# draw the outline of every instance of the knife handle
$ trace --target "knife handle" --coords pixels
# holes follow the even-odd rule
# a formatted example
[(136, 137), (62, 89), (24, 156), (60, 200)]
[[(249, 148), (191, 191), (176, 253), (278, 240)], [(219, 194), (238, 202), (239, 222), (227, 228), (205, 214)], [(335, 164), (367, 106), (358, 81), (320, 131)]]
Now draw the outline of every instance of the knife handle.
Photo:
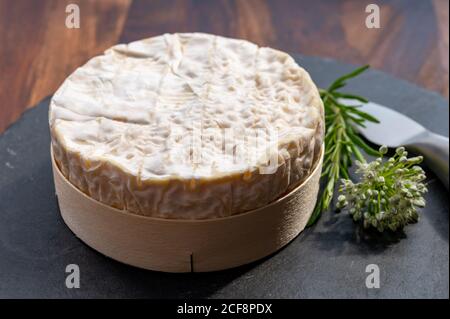
[(424, 164), (435, 173), (437, 177), (441, 180), (447, 189), (449, 191), (449, 138), (429, 132), (427, 132), (406, 147), (413, 152), (424, 156)]

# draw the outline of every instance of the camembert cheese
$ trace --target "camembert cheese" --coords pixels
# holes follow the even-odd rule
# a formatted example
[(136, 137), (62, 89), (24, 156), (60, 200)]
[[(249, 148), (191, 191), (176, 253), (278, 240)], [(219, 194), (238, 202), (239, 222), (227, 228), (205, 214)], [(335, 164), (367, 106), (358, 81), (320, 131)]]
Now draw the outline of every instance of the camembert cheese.
[(102, 55), (93, 58), (69, 76), (51, 99), (49, 118), (54, 156), (60, 170), (73, 185), (91, 197), (105, 204), (140, 215), (176, 219), (201, 219), (222, 217), (240, 213), (266, 205), (297, 186), (309, 176), (319, 159), (324, 133), (323, 105), (317, 90), (308, 73), (287, 54), (270, 48), (261, 47), (246, 41), (199, 33), (168, 34), (130, 43), (113, 46)]

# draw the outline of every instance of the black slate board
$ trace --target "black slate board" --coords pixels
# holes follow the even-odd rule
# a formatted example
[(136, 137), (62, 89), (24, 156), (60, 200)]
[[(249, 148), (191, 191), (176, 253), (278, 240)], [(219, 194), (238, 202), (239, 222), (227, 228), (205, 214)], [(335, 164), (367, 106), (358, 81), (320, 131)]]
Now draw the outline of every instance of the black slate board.
[[(318, 224), (306, 230), (289, 245), (274, 255), (259, 262), (226, 271), (201, 274), (170, 274), (141, 270), (111, 260), (86, 246), (73, 235), (60, 218), (54, 192), (49, 153), (50, 140), (47, 125), (48, 98), (27, 113), (0, 137), (0, 297), (54, 297), (85, 297), (208, 298), (384, 298), (449, 297), (449, 218), (448, 193), (430, 172), (428, 203), (418, 224), (406, 227), (404, 235), (378, 238), (359, 230), (347, 215), (325, 214)], [(435, 132), (448, 136), (449, 126), (449, 104), (440, 96), (372, 69), (351, 83), (347, 89), (405, 113)], [(310, 73), (317, 84), (324, 87), (338, 76), (352, 69), (352, 66), (321, 58), (295, 56)], [(65, 266), (72, 263), (79, 265), (81, 274), (81, 289), (67, 289), (65, 285)], [(380, 269), (381, 285), (380, 289), (367, 289), (365, 284), (367, 264), (377, 264)]]

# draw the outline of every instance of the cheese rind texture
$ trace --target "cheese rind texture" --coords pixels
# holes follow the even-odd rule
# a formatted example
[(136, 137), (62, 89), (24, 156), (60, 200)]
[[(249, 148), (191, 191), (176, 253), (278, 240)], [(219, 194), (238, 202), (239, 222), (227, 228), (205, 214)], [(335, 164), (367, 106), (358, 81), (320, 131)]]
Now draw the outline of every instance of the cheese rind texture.
[[(52, 98), (50, 105), (49, 118), (54, 158), (64, 176), (75, 186), (89, 196), (105, 204), (140, 215), (176, 219), (204, 219), (228, 216), (251, 210), (268, 204), (306, 180), (319, 160), (324, 134), (324, 116), (323, 105), (318, 92), (308, 73), (287, 54), (270, 48), (260, 47), (246, 41), (199, 33), (168, 34), (112, 47), (102, 55), (93, 58), (68, 77)], [(263, 171), (269, 165), (273, 170)]]

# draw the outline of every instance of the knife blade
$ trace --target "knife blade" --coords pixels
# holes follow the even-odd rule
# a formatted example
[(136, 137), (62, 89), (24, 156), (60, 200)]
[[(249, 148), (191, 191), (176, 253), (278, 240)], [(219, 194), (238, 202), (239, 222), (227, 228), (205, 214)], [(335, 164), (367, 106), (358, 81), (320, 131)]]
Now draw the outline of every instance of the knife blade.
[(416, 154), (424, 155), (424, 164), (430, 168), (444, 184), (448, 191), (449, 185), (449, 138), (433, 133), (412, 119), (402, 114), (387, 107), (373, 102), (363, 103), (356, 103), (351, 100), (341, 99), (346, 105), (361, 105), (360, 110), (370, 114), (379, 120), (380, 123), (365, 122), (365, 127), (355, 126), (356, 130), (369, 141), (375, 144), (381, 145), (385, 145), (392, 148), (403, 146), (408, 150)]

